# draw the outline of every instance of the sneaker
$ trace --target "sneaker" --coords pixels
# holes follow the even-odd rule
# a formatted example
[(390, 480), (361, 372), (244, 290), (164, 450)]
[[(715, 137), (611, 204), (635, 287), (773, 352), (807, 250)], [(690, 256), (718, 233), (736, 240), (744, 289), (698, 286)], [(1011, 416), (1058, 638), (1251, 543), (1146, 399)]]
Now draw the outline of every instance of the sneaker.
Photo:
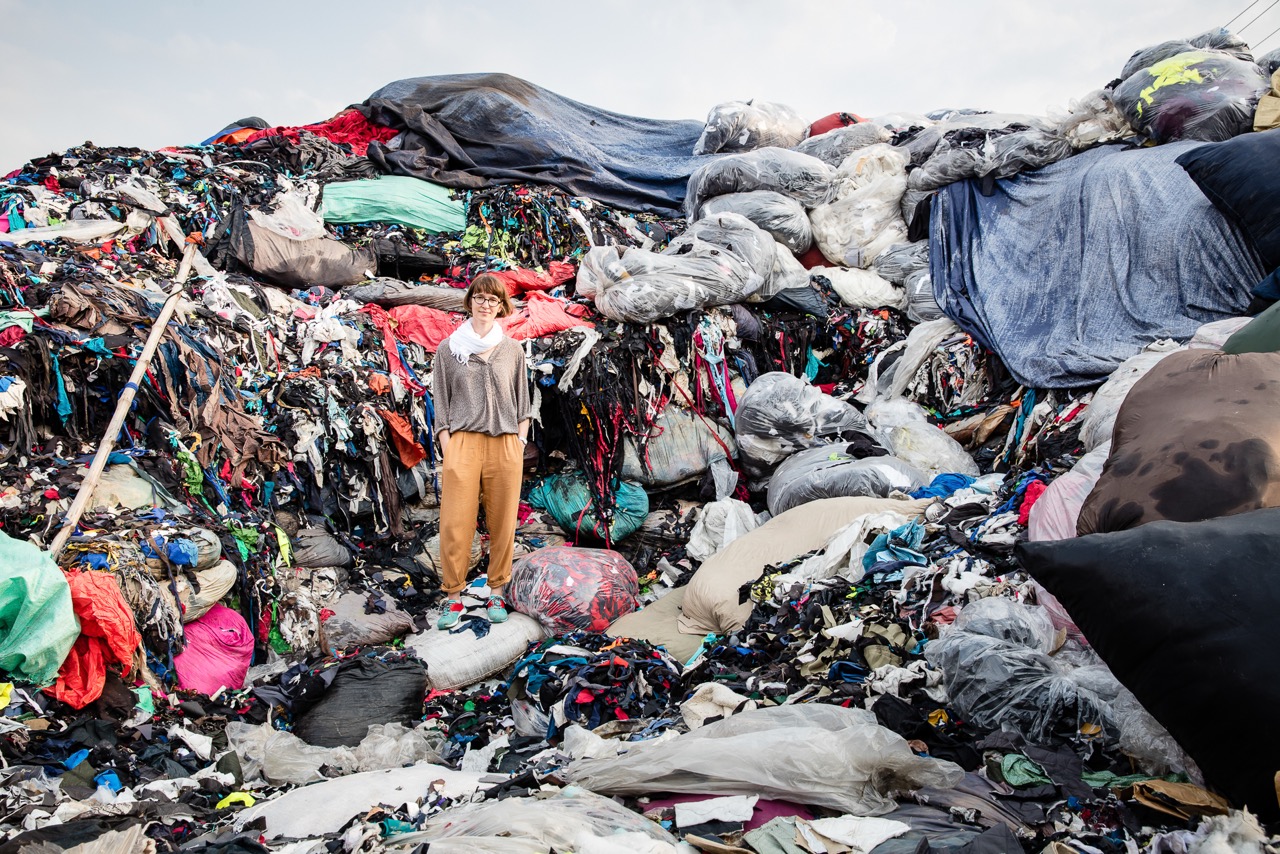
[(505, 622), (508, 618), (508, 613), (505, 600), (503, 596), (491, 596), (487, 601), (486, 606), (488, 619), (492, 623), (500, 623)]
[(437, 628), (441, 630), (446, 630), (455, 627), (459, 622), (464, 611), (464, 606), (460, 600), (447, 600), (444, 604), (444, 609), (437, 622)]

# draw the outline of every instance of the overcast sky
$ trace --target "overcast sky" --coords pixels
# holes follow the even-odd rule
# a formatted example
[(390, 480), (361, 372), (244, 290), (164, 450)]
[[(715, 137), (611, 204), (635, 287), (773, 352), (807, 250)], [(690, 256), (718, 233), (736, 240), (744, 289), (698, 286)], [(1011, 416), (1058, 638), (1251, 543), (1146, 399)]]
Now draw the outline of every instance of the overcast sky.
[[(464, 72), (507, 72), (588, 104), (632, 115), (703, 120), (709, 108), (720, 101), (753, 98), (788, 103), (810, 118), (841, 110), (871, 115), (960, 106), (1041, 114), (1109, 82), (1136, 48), (1224, 25), (1251, 0), (1076, 0), (1054, 3), (1031, 0), (680, 0), (571, 0), (567, 2), (387, 0), (359, 3), (216, 0), (202, 3), (77, 0), (0, 0), (0, 49), (6, 77), (0, 91), (0, 174), (31, 158), (81, 142), (148, 147), (199, 142), (233, 120), (255, 114), (276, 125), (321, 121), (394, 79)], [(1280, 18), (1280, 4), (1261, 0), (1232, 26), (1236, 30), (1262, 13), (1242, 34), (1260, 54), (1279, 45)]]

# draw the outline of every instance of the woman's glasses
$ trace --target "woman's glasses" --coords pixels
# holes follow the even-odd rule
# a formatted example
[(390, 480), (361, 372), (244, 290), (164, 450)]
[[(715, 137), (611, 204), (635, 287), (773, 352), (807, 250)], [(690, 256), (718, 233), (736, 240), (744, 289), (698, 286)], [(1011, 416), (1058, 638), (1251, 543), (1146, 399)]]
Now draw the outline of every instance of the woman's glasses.
[(503, 302), (500, 298), (493, 296), (473, 296), (471, 299), (471, 304), (476, 305), (494, 307), (500, 306)]

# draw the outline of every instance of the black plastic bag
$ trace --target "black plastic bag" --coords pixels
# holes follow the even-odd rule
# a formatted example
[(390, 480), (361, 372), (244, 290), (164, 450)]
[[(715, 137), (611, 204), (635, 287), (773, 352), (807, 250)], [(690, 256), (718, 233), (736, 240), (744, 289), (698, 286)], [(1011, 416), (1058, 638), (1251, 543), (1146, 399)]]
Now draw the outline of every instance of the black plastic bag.
[(356, 746), (366, 737), (369, 726), (394, 722), (412, 725), (423, 716), (427, 684), (426, 667), (417, 660), (386, 661), (368, 656), (361, 656), (343, 664), (327, 692), (295, 725), (294, 732), (307, 743), (325, 747)]

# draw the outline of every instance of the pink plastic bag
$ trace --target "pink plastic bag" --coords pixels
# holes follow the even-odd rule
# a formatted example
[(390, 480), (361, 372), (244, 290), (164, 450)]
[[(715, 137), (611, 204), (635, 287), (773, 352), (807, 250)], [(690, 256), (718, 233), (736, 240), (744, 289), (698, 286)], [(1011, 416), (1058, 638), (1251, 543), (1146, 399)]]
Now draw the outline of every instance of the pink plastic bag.
[(185, 650), (173, 659), (180, 687), (211, 696), (223, 687), (235, 690), (242, 688), (254, 651), (254, 639), (247, 623), (239, 613), (221, 604), (215, 604), (209, 612), (184, 627), (187, 644)]

